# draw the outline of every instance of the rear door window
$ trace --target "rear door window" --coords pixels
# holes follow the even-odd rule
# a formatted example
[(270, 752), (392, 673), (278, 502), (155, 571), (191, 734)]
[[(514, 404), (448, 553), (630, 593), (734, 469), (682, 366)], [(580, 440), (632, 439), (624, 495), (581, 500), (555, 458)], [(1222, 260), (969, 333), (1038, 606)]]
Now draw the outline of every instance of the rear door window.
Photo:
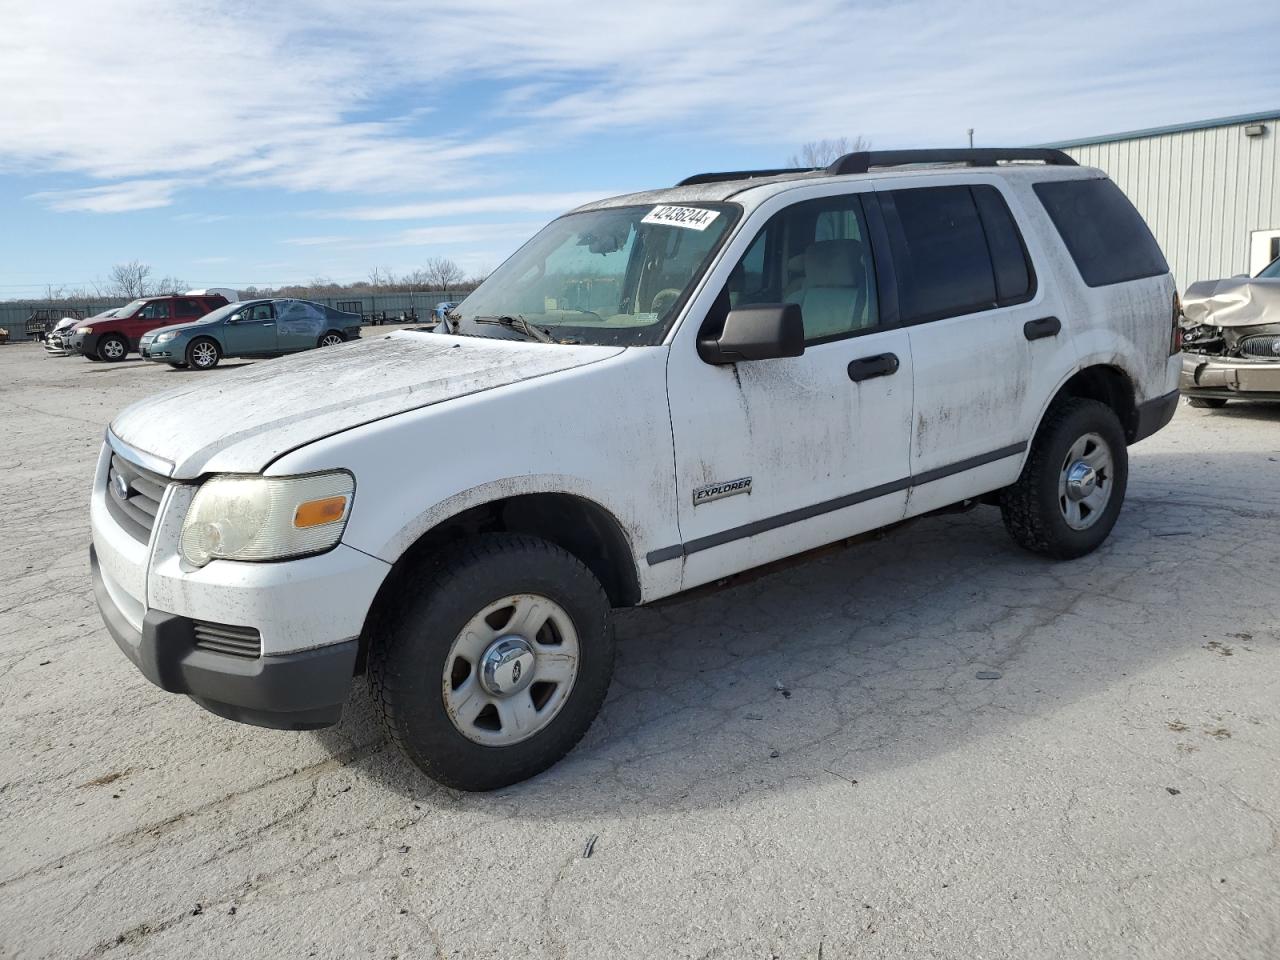
[(175, 302), (175, 317), (180, 318), (193, 318), (202, 316), (205, 311), (199, 302), (189, 299), (180, 299)]
[(891, 191), (884, 195), (895, 265), (899, 276), (901, 314), (904, 323), (917, 323), (993, 308), (997, 299), (992, 263), (978, 209), (968, 186), (943, 186)]
[(1047, 181), (1034, 184), (1034, 190), (1053, 222), (1087, 285), (1095, 287), (1166, 274), (1170, 270), (1162, 252), (1141, 216), (1120, 189), (1109, 179)]
[(996, 188), (988, 185), (975, 185), (970, 188), (982, 222), (993, 269), (998, 305), (1003, 306), (1024, 302), (1033, 297), (1035, 286), (1034, 273), (1020, 232), (1003, 197)]

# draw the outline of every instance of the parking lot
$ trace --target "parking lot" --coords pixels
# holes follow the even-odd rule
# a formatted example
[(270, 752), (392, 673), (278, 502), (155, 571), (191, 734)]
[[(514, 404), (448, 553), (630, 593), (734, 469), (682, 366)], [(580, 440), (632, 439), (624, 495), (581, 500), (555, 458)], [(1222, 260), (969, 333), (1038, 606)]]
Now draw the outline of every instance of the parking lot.
[(1233, 404), (1218, 412), (1180, 408), (1170, 428), (1134, 448), (1127, 505), (1110, 540), (1089, 558), (1058, 565), (1015, 549), (992, 508), (930, 518), (732, 584), (618, 616), (618, 671), (602, 714), (578, 749), (546, 775), (490, 795), (457, 794), (428, 782), (383, 739), (361, 685), (337, 729), (291, 734), (228, 723), (150, 685), (113, 645), (93, 605), (87, 566), (89, 480), (107, 420), (132, 400), (197, 377), (216, 380), (240, 361), (200, 374), (132, 360), (116, 364), (46, 358), (33, 343), (0, 348), (5, 509), (0, 524), (0, 810), (0, 957), (716, 957), (721, 958), (1274, 957), (1280, 954), (1280, 708), (1280, 628), (1276, 568), (1280, 494), (1280, 406)]

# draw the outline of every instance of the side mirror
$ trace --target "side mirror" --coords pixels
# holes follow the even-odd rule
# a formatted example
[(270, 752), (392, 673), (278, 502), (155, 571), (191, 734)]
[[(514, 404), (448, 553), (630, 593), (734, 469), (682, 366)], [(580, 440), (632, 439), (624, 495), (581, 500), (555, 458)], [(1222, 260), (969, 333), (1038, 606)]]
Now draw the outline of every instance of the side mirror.
[(801, 356), (804, 351), (804, 332), (800, 306), (796, 304), (765, 304), (739, 307), (727, 313), (722, 331), (718, 337), (699, 339), (698, 344), (699, 356), (706, 362), (712, 364), (731, 364), (735, 362)]
[(243, 318), (243, 314), (237, 311), (228, 317), (228, 323), (236, 323), (241, 322)]

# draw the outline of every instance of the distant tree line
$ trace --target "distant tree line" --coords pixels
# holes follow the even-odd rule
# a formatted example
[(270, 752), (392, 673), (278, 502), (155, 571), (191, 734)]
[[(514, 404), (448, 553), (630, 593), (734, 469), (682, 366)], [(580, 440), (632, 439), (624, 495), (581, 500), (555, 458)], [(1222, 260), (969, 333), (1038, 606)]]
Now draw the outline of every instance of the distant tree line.
[[(323, 277), (316, 277), (306, 282), (276, 286), (247, 286), (238, 290), (243, 298), (274, 296), (310, 298), (352, 295), (374, 295), (435, 291), (470, 291), (483, 280), (488, 270), (469, 276), (456, 262), (443, 256), (425, 260), (422, 267), (398, 276), (389, 270), (375, 267), (369, 270), (366, 278), (348, 283), (338, 283)], [(54, 303), (117, 299), (123, 302), (144, 297), (180, 293), (192, 287), (185, 280), (169, 275), (153, 279), (151, 266), (138, 260), (113, 265), (107, 277), (84, 285), (46, 285), (43, 300)]]

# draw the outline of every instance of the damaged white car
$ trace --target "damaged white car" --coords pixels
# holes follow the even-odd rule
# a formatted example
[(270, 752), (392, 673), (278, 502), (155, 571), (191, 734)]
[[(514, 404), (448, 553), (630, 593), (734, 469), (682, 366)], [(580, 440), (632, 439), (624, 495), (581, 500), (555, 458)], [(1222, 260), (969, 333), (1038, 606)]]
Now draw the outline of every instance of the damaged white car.
[(1280, 259), (1276, 259), (1254, 277), (1245, 276), (1191, 284), (1183, 299), (1184, 321), (1183, 366), (1179, 389), (1193, 407), (1219, 408), (1232, 399), (1280, 401)]
[(1138, 213), (1111, 180), (1052, 149), (850, 153), (827, 168), (698, 174), (671, 188), (590, 203), (553, 221), (492, 274), (439, 324), (250, 366), (138, 402), (111, 421), (93, 483), (91, 565), (99, 608), (119, 647), (149, 680), (230, 719), (293, 730), (337, 723), (357, 675), (364, 673), (387, 730), (414, 763), (442, 783), (470, 790), (498, 788), (545, 770), (576, 744), (604, 702), (614, 666), (612, 609), (647, 603), (867, 531), (958, 504), (998, 506), (1014, 542), (1056, 560), (1085, 556), (1108, 537), (1125, 499), (1128, 447), (1166, 425), (1177, 405), (1179, 311), (1168, 265)]

